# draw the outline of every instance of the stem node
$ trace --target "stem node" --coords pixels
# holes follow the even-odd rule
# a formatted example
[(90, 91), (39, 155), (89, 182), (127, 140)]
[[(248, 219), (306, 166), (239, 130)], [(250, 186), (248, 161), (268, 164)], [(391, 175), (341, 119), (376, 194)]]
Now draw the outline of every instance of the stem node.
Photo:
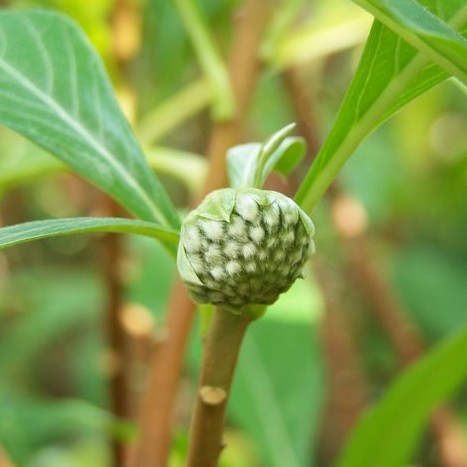
[(205, 386), (202, 386), (199, 392), (199, 395), (203, 403), (210, 406), (215, 406), (219, 405), (227, 399), (227, 392), (223, 389), (219, 387)]

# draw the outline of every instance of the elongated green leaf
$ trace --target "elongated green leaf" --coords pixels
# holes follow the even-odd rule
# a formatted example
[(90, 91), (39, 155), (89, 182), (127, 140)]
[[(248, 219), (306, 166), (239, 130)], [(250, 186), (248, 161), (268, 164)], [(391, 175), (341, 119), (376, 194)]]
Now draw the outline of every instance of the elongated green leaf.
[(165, 192), (147, 165), (128, 124), (120, 111), (99, 58), (77, 26), (59, 14), (40, 11), (26, 12), (0, 12), (0, 122), (45, 148), (68, 164), (75, 170), (107, 192), (133, 213), (144, 220), (156, 221), (165, 226), (178, 228), (179, 220)]
[(379, 20), (419, 50), (425, 53), (436, 63), (451, 74), (467, 84), (467, 39), (451, 28), (443, 21), (428, 10), (415, 0), (353, 0), (365, 8)]
[(385, 396), (359, 423), (353, 433), (338, 463), (338, 467), (399, 467), (407, 464), (430, 414), (440, 403), (451, 395), (467, 378), (467, 328), (440, 345), (406, 371), (402, 375), (390, 389)]
[[(356, 148), (373, 130), (407, 103), (447, 78), (449, 74), (433, 63), (424, 55), (405, 42), (401, 38), (379, 22), (375, 21), (357, 70), (348, 90), (333, 126), (315, 161), (307, 174), (296, 195), (296, 201), (308, 212), (312, 211), (329, 185), (336, 176), (340, 169)], [(441, 3), (434, 0), (425, 0), (424, 5), (465, 35), (467, 24), (467, 5), (464, 0), (453, 0), (449, 2)]]
[(0, 249), (2, 249), (16, 245), (46, 238), (64, 235), (97, 232), (112, 232), (131, 233), (143, 235), (155, 238), (161, 241), (171, 252), (175, 254), (178, 240), (178, 233), (174, 230), (163, 227), (153, 223), (137, 220), (114, 218), (67, 218), (65, 219), (57, 219), (36, 221), (5, 227), (0, 229)]
[(295, 125), (291, 124), (278, 131), (264, 143), (249, 143), (233, 147), (228, 151), (227, 160), (229, 176), (229, 180), (232, 187), (252, 187), (261, 188), (269, 175), (274, 171), (284, 175), (289, 174), (297, 165), (304, 156), (306, 151), (306, 145), (302, 137), (291, 137), (287, 136)]
[[(41, 177), (68, 172), (70, 168), (59, 160), (36, 146), (30, 145), (25, 141), (27, 147), (25, 151), (10, 152), (4, 157), (0, 157), (0, 194), (19, 185), (26, 184)], [(183, 183), (193, 195), (197, 194), (201, 188), (206, 175), (207, 167), (206, 159), (200, 155), (163, 146), (145, 147), (145, 156), (148, 164), (157, 175), (167, 175)]]
[[(303, 64), (310, 65), (311, 61), (324, 58), (331, 55), (364, 43), (368, 36), (372, 21), (372, 17), (356, 5), (347, 1), (333, 0), (315, 4), (312, 15), (299, 26), (292, 21), (288, 26), (288, 31), (280, 31), (264, 45), (269, 47), (265, 50), (267, 61), (276, 69), (283, 69)], [(287, 2), (288, 8), (292, 6), (294, 2)]]
[(213, 108), (214, 116), (219, 119), (228, 119), (232, 117), (235, 108), (234, 99), (227, 68), (220, 54), (201, 13), (198, 8), (197, 3), (193, 0), (174, 0), (185, 26), (190, 36), (193, 45), (195, 49), (201, 65), (212, 85), (214, 97)]
[(266, 162), (263, 172), (263, 176), (264, 182), (270, 173), (274, 171), (284, 175), (288, 175), (295, 169), (306, 153), (306, 145), (305, 140), (301, 137), (288, 137), (281, 143), (279, 147)]
[(261, 149), (261, 143), (247, 143), (241, 145), (235, 146), (228, 150), (227, 155), (227, 163), (229, 180), (230, 186), (235, 188), (253, 186), (254, 184), (254, 178), (257, 168), (258, 159)]

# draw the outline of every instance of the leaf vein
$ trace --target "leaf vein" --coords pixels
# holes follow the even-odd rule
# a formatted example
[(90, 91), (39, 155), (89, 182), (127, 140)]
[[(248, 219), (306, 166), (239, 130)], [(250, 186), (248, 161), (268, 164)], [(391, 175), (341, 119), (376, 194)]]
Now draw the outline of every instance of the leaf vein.
[(15, 80), (28, 90), (40, 101), (47, 107), (53, 110), (56, 116), (79, 135), (95, 150), (97, 154), (109, 164), (131, 186), (134, 191), (148, 207), (157, 220), (164, 224), (168, 223), (165, 218), (157, 207), (151, 200), (148, 195), (134, 178), (117, 159), (115, 159), (105, 146), (104, 146), (79, 122), (73, 119), (63, 107), (27, 78), (16, 69), (3, 60), (0, 60), (0, 67)]
[(45, 81), (45, 93), (53, 95), (55, 80), (52, 70), (53, 70), (53, 64), (51, 59), (47, 50), (44, 46), (42, 37), (39, 33), (30, 19), (26, 17), (22, 17), (22, 20), (27, 30), (32, 37), (32, 42), (35, 46), (38, 51), (38, 54), (42, 61), (44, 69)]
[(69, 31), (65, 29), (64, 32), (64, 46), (67, 51), (67, 55), (69, 58), (69, 64), (68, 73), (70, 85), (70, 89), (71, 107), (70, 112), (72, 116), (79, 118), (80, 114), (78, 92), (78, 85), (77, 78), (78, 74), (76, 58), (75, 52), (71, 44), (69, 33)]

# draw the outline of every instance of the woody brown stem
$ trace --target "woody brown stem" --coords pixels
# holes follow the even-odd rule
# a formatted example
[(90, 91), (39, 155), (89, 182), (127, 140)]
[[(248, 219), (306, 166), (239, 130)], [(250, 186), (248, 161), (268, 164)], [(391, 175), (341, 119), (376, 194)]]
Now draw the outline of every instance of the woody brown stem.
[(192, 422), (187, 467), (216, 467), (223, 445), (222, 439), (224, 427), (224, 419), (233, 376), (244, 335), (251, 321), (251, 317), (247, 313), (235, 314), (218, 307), (215, 312), (208, 335), (205, 340), (204, 355), (197, 398)]
[[(105, 314), (110, 359), (109, 372), (109, 385), (110, 405), (113, 414), (122, 419), (126, 418), (130, 415), (129, 404), (129, 379), (131, 364), (131, 356), (128, 351), (129, 340), (120, 318), (123, 306), (123, 291), (119, 274), (119, 270), (122, 253), (121, 237), (113, 234), (106, 234), (102, 240), (101, 247), (103, 274), (107, 300)], [(116, 67), (121, 82), (127, 82), (127, 68), (129, 56), (122, 53), (122, 49), (119, 45), (127, 36), (124, 23), (128, 24), (129, 12), (131, 6), (129, 0), (117, 0), (112, 11), (112, 41), (111, 45)], [(106, 215), (117, 217), (122, 215), (122, 211), (118, 204), (106, 195), (101, 195), (100, 210)], [(124, 464), (126, 446), (119, 440), (112, 438), (113, 465), (120, 466)]]
[[(104, 317), (107, 336), (108, 354), (109, 358), (107, 370), (110, 407), (113, 414), (122, 419), (128, 416), (128, 389), (127, 382), (129, 363), (127, 351), (127, 335), (119, 319), (122, 306), (123, 293), (119, 273), (121, 254), (121, 236), (113, 234), (106, 234), (99, 240), (99, 247), (101, 259), (102, 273), (106, 295), (106, 301)], [(117, 217), (121, 212), (119, 206), (110, 198), (103, 193), (100, 197), (100, 210), (107, 215)], [(125, 448), (121, 441), (112, 439), (113, 465), (118, 466), (122, 465)]]
[(344, 443), (348, 434), (363, 411), (367, 400), (367, 383), (361, 363), (355, 338), (349, 318), (343, 305), (343, 288), (335, 274), (322, 262), (318, 256), (312, 260), (314, 273), (323, 297), (324, 307), (324, 314), (321, 326), (321, 337), (324, 355), (326, 356), (326, 375), (328, 387), (324, 410), (323, 420), (317, 445), (317, 464), (323, 467), (331, 465), (337, 453)]

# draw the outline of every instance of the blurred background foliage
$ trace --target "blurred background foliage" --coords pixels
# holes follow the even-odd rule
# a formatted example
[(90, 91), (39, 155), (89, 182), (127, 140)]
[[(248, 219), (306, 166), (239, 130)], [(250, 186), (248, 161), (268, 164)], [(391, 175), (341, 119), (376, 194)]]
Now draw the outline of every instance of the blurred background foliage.
[[(118, 420), (109, 413), (106, 379), (116, 363), (107, 352), (103, 311), (106, 301), (100, 251), (106, 236), (76, 236), (46, 240), (0, 253), (0, 441), (19, 467), (89, 467), (110, 465), (109, 438), (129, 440), (135, 433), (131, 420)], [(379, 267), (412, 320), (430, 346), (467, 321), (467, 137), (467, 107), (464, 90), (449, 80), (410, 104), (361, 146), (342, 172), (341, 185), (351, 209), (340, 213), (359, 213), (359, 228), (365, 228)], [(82, 26), (102, 56), (124, 108), (146, 148), (148, 159), (183, 212), (190, 196), (199, 192), (206, 170), (204, 154), (212, 121), (208, 106), (211, 94), (174, 4), (168, 0), (13, 0), (0, 3), (6, 8), (44, 7), (59, 10), (71, 16)], [(264, 320), (254, 325), (246, 341), (231, 404), (228, 427), (230, 446), (222, 461), (224, 467), (298, 467), (322, 464), (317, 453), (322, 442), (328, 386), (326, 354), (322, 347), (323, 297), (311, 272), (272, 308)], [(293, 68), (299, 77), (303, 93), (313, 104), (316, 130), (321, 140), (330, 126), (355, 67), (370, 22), (369, 17), (347, 0), (319, 2), (271, 2), (273, 15), (263, 49), (264, 66), (250, 113), (245, 118), (246, 140), (259, 140), (296, 118), (283, 71)], [(54, 159), (5, 128), (0, 128), (0, 219), (2, 226), (34, 219), (101, 214), (103, 207), (102, 196)], [(162, 248), (149, 239), (124, 238), (118, 273), (125, 286), (125, 307), (122, 320), (132, 338), (132, 382), (135, 402), (140, 394), (148, 357), (163, 334), (162, 322), (175, 267)], [(394, 350), (352, 278), (352, 271), (332, 221), (336, 208), (325, 200), (316, 213), (318, 253), (341, 297), (342, 309), (354, 336), (369, 400), (381, 393), (401, 368)], [(183, 465), (187, 426), (200, 354), (199, 330), (194, 330), (177, 412), (176, 440), (171, 461), (173, 466)], [(199, 0), (199, 6), (224, 56), (228, 51), (234, 13), (241, 0)], [(437, 465), (428, 439), (419, 456), (422, 465)], [(467, 396), (457, 399), (458, 412), (467, 422)], [(281, 28), (281, 22), (287, 14), (294, 14), (293, 27)], [(115, 25), (116, 10), (123, 11), (124, 25)], [(349, 384), (343, 373), (341, 385)]]

